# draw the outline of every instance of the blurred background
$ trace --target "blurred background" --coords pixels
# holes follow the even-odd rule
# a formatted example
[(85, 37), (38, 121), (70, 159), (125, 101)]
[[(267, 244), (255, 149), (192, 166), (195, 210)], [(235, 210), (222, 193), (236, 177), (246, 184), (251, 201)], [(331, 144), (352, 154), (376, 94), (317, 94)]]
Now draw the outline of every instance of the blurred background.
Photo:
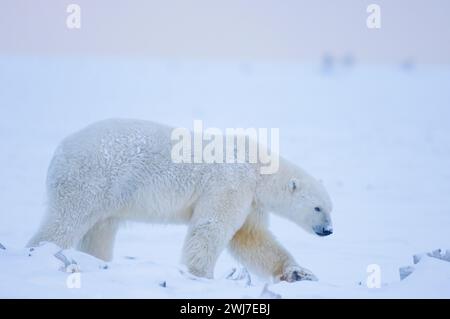
[[(290, 223), (274, 217), (272, 225), (281, 242), (321, 278), (328, 282), (352, 285), (365, 276), (366, 266), (374, 262), (382, 266), (385, 282), (398, 280), (398, 266), (410, 263), (411, 254), (449, 245), (450, 239), (450, 89), (450, 2), (445, 0), (313, 0), (240, 0), (217, 1), (197, 0), (137, 1), (95, 0), (1, 0), (0, 5), (0, 181), (0, 243), (22, 247), (36, 229), (45, 209), (45, 176), (53, 151), (63, 137), (95, 121), (112, 117), (138, 118), (191, 128), (194, 119), (202, 119), (206, 127), (279, 127), (281, 153), (324, 181), (334, 202), (335, 235), (319, 239), (309, 236)], [(116, 256), (130, 255), (177, 264), (185, 228), (134, 225), (119, 234)], [(80, 28), (67, 28), (67, 6), (77, 4), (80, 9)], [(380, 9), (380, 28), (369, 28), (367, 7), (376, 3)], [(218, 267), (219, 274), (233, 261), (225, 254)], [(150, 248), (149, 241), (158, 242), (158, 247)]]
[[(355, 0), (285, 0), (281, 2), (273, 0), (234, 0), (224, 1), (190, 0), (147, 1), (91, 0), (68, 1), (58, 0), (2, 0), (0, 16), (0, 48), (5, 53), (18, 54), (71, 55), (75, 54), (124, 56), (137, 55), (144, 57), (210, 59), (292, 61), (296, 62), (317, 61), (326, 53), (338, 58), (350, 56), (361, 62), (384, 63), (399, 63), (409, 59), (422, 63), (450, 63), (450, 44), (448, 40), (450, 3), (445, 0), (381, 0), (377, 1)], [(73, 3), (81, 7), (81, 29), (75, 30), (66, 28), (66, 7)], [(372, 3), (381, 7), (381, 29), (366, 28), (367, 8)]]

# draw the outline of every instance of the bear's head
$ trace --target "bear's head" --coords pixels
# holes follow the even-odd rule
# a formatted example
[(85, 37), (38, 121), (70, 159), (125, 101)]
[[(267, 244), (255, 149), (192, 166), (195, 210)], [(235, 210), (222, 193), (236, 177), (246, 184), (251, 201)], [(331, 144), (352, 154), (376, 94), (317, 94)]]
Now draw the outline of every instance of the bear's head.
[(332, 209), (331, 201), (325, 188), (320, 181), (315, 180), (313, 177), (303, 175), (301, 178), (297, 177), (293, 177), (287, 181), (286, 193), (287, 197), (292, 197), (287, 201), (291, 204), (284, 208), (284, 212), (282, 214), (300, 226), (308, 232), (321, 236), (326, 236), (333, 233), (332, 223), (330, 214)]
[(298, 167), (286, 161), (280, 165), (278, 172), (269, 177), (268, 184), (265, 183), (264, 190), (261, 201), (266, 209), (273, 212), (294, 222), (308, 232), (320, 236), (326, 236), (333, 233), (332, 223), (331, 219), (332, 203), (328, 193), (322, 183), (314, 178)]

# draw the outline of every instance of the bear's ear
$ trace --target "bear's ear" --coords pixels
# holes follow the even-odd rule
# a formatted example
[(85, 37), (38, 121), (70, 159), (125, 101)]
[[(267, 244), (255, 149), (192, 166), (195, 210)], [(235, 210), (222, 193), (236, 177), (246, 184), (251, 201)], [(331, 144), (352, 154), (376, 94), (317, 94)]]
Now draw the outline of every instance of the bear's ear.
[(299, 183), (297, 179), (290, 179), (288, 183), (288, 188), (290, 192), (293, 192), (297, 190), (299, 186)]

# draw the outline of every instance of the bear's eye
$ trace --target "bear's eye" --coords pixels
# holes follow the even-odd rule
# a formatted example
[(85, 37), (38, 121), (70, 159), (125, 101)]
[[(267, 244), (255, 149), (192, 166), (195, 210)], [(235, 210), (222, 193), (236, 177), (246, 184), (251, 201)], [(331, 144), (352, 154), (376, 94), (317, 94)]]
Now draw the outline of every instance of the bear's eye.
[(321, 208), (320, 207), (316, 207), (313, 209), (317, 212), (321, 212)]

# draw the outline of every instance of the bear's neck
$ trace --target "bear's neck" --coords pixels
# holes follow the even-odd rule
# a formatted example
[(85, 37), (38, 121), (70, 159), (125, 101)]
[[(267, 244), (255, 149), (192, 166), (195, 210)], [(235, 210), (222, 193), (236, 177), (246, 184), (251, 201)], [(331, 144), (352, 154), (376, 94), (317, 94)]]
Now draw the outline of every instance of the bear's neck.
[(256, 202), (259, 207), (262, 211), (275, 213), (280, 216), (282, 213), (279, 208), (280, 206), (280, 202), (283, 198), (283, 194), (287, 185), (286, 176), (290, 176), (289, 172), (291, 165), (288, 161), (280, 157), (280, 163), (279, 168), (277, 172), (272, 174), (259, 174), (259, 180), (257, 185), (256, 194)]

